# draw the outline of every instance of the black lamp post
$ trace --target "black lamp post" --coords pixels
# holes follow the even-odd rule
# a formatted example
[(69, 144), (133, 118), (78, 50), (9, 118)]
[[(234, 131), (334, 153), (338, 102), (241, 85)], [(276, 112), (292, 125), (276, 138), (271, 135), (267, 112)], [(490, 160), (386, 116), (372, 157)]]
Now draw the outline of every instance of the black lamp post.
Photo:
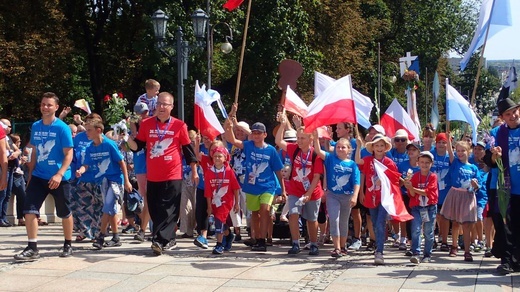
[[(191, 16), (193, 24), (194, 32), (197, 41), (195, 46), (190, 46), (188, 42), (183, 39), (182, 27), (178, 27), (176, 33), (176, 44), (175, 48), (176, 53), (178, 78), (177, 82), (178, 116), (179, 119), (184, 120), (184, 81), (187, 77), (187, 72), (189, 51), (197, 47), (202, 47), (206, 44), (203, 40), (206, 34), (206, 30), (207, 22), (209, 17), (201, 9), (197, 9)], [(156, 41), (156, 45), (159, 50), (167, 56), (171, 58), (173, 57), (169, 52), (164, 49), (168, 47), (166, 35), (167, 24), (169, 17), (161, 10), (157, 10), (152, 17), (152, 22)]]

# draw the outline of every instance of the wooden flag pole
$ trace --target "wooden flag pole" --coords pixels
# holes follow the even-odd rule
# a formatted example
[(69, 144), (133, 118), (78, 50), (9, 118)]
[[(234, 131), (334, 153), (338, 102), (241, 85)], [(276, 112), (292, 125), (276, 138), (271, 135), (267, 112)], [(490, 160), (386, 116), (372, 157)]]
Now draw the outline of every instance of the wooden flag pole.
[(485, 37), (480, 56), (477, 71), (477, 73), (471, 99), (470, 106), (474, 107), (475, 103), (476, 93), (480, 76), (481, 72), (481, 68), (483, 60), (489, 32), (491, 24), (491, 17), (493, 13), (494, 8), (494, 4), (491, 9), (489, 22), (486, 31)]
[(246, 44), (250, 14), (252, 2), (252, 0), (249, 0), (246, 15), (246, 19), (244, 27), (244, 33), (242, 43), (239, 65), (237, 76), (236, 90), (235, 93), (234, 103), (238, 103), (238, 100), (240, 88), (241, 78), (243, 63), (245, 52)]

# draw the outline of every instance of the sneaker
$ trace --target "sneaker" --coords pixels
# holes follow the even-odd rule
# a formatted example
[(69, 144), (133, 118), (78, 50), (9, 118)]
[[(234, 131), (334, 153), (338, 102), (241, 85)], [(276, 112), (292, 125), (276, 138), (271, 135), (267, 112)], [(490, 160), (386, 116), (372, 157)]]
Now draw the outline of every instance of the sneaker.
[(430, 263), (432, 262), (432, 258), (430, 256), (426, 256), (420, 261), (426, 263)]
[(306, 244), (303, 249), (306, 250), (310, 250), (311, 246), (311, 243), (310, 242)]
[(399, 239), (398, 239), (394, 240), (394, 242), (392, 243), (392, 247), (395, 248), (399, 248), (400, 244)]
[(312, 256), (316, 256), (319, 255), (319, 251), (318, 246), (314, 245), (311, 245), (310, 248), (310, 250), (308, 254)]
[(459, 235), (458, 238), (459, 249), (464, 250), (465, 248), (464, 244), (463, 235)]
[(473, 262), (473, 258), (471, 253), (469, 252), (465, 252), (464, 255), (464, 261), (469, 262)]
[(399, 250), (403, 251), (407, 250), (407, 246), (406, 243), (400, 243), (398, 247)]
[(469, 248), (470, 252), (471, 252), (475, 251), (475, 247), (476, 247), (474, 243), (471, 243)]
[(405, 256), (413, 256), (413, 252), (411, 250), (407, 250), (405, 253)]
[(301, 250), (298, 244), (294, 243), (293, 242), (291, 249), (288, 250), (288, 254), (291, 255), (295, 255), (300, 253), (301, 251)]
[(378, 252), (376, 252), (375, 255), (374, 260), (374, 264), (377, 265), (384, 265), (384, 258), (382, 253)]
[(235, 234), (235, 237), (234, 242), (240, 242), (242, 239), (240, 234)]
[(69, 257), (71, 256), (73, 251), (72, 252), (72, 248), (71, 245), (67, 244), (65, 244), (60, 254), (59, 253), (59, 257)]
[(331, 257), (335, 258), (339, 258), (343, 256), (343, 255), (340, 249), (334, 249), (331, 253)]
[(273, 246), (273, 242), (272, 238), (267, 238), (266, 243), (267, 246)]
[(101, 250), (103, 248), (104, 244), (104, 236), (99, 236), (99, 237), (95, 239), (97, 240), (91, 245), (97, 250)]
[(450, 251), (450, 249), (447, 243), (442, 243), (440, 249), (442, 251)]
[(36, 260), (40, 258), (40, 256), (38, 252), (33, 250), (29, 247), (26, 247), (21, 253), (14, 256), (14, 259), (18, 261), (32, 261)]
[(164, 247), (163, 245), (163, 250), (172, 250), (176, 248), (177, 246), (176, 240), (174, 239), (170, 240)]
[(330, 235), (327, 235), (325, 238), (324, 243), (327, 244), (332, 244), (333, 242)]
[(212, 254), (220, 255), (223, 254), (224, 250), (223, 246), (221, 245), (216, 245), (213, 249)]
[(506, 264), (502, 264), (497, 267), (497, 273), (502, 274), (500, 275), (505, 275), (510, 274), (515, 272), (514, 270), (509, 264), (505, 263)]
[(370, 241), (366, 246), (366, 250), (369, 251), (373, 251), (375, 248), (375, 243), (374, 241)]
[(251, 251), (267, 252), (267, 248), (265, 244), (266, 243), (262, 244), (258, 243), (256, 244), (251, 247)]
[(415, 264), (419, 264), (421, 260), (420, 261), (419, 255), (414, 255), (410, 258), (410, 262)]
[(185, 233), (181, 235), (181, 238), (193, 238), (193, 235), (189, 235), (186, 233)]
[(163, 254), (163, 245), (160, 243), (156, 241), (153, 241), (151, 247), (153, 253), (158, 256)]
[(138, 231), (138, 227), (134, 225), (135, 226), (129, 225), (121, 231), (123, 232), (122, 233), (128, 234), (132, 234), (137, 232)]
[(361, 248), (362, 244), (361, 240), (357, 239), (354, 239), (352, 243), (348, 248), (348, 249), (353, 250), (359, 250)]
[(145, 234), (143, 230), (139, 230), (141, 231), (138, 231), (134, 237), (134, 240), (136, 240), (140, 242), (141, 243), (145, 241)]
[(475, 252), (479, 252), (482, 251), (483, 247), (484, 247), (484, 243), (481, 241), (477, 242), (474, 246), (474, 250)]
[(117, 239), (113, 237), (110, 241), (105, 242), (103, 246), (106, 247), (117, 247), (122, 245), (120, 238), (117, 238)]
[(235, 234), (231, 233), (229, 235), (225, 237), (226, 241), (226, 243), (227, 244), (223, 245), (224, 251), (230, 251), (232, 247), (232, 245), (235, 240)]
[(492, 257), (493, 255), (491, 251), (491, 249), (488, 249), (486, 252), (485, 250), (484, 257)]
[(201, 235), (200, 235), (194, 240), (194, 244), (199, 247), (204, 249), (208, 249), (207, 239), (205, 238)]

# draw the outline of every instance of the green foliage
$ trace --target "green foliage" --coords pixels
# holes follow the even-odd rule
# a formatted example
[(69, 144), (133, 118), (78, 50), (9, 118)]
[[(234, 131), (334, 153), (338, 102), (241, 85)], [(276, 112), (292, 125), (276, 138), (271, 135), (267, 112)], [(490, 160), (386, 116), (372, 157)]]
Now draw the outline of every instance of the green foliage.
[(128, 100), (124, 98), (123, 93), (114, 93), (111, 95), (107, 95), (104, 97), (105, 107), (103, 114), (103, 118), (106, 125), (113, 125), (120, 122), (123, 118), (124, 119), (130, 115), (130, 112), (125, 109), (128, 104)]

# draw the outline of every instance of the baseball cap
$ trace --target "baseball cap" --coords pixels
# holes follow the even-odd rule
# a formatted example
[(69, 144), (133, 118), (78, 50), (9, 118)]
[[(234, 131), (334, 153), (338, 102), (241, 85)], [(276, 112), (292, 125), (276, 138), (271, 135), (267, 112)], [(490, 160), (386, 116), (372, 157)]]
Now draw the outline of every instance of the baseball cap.
[(370, 126), (369, 129), (370, 131), (370, 127), (371, 128), (375, 129), (378, 133), (385, 135), (386, 135), (386, 131), (385, 130), (381, 125), (377, 124)]
[(263, 123), (259, 122), (257, 122), (253, 124), (251, 128), (251, 132), (256, 131), (263, 132), (261, 133), (266, 133), (266, 127)]
[(142, 102), (139, 102), (135, 104), (134, 108), (134, 112), (138, 114), (142, 114), (148, 111), (149, 111), (148, 105)]
[(433, 163), (434, 160), (434, 157), (432, 153), (429, 151), (421, 151), (419, 155), (419, 159), (421, 157), (429, 157)]
[(408, 150), (412, 147), (414, 147), (419, 150), (420, 150), (420, 143), (414, 141), (414, 142), (409, 143), (406, 147), (407, 151)]

